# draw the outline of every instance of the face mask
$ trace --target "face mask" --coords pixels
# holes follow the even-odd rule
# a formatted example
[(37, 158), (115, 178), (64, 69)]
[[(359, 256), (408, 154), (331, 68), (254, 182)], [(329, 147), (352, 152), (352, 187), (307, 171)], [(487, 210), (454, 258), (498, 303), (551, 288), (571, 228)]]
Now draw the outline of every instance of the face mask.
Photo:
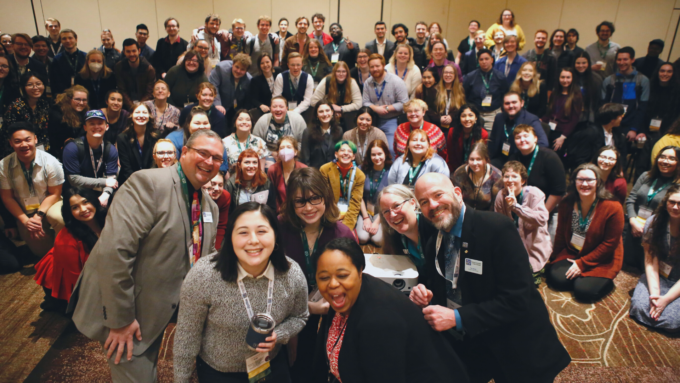
[(292, 160), (295, 156), (294, 150), (290, 148), (283, 148), (285, 149), (281, 149), (278, 153), (279, 157), (285, 162)]
[(93, 63), (89, 63), (89, 67), (91, 71), (95, 72), (99, 72), (102, 69), (103, 65), (102, 63), (97, 63), (91, 62)]

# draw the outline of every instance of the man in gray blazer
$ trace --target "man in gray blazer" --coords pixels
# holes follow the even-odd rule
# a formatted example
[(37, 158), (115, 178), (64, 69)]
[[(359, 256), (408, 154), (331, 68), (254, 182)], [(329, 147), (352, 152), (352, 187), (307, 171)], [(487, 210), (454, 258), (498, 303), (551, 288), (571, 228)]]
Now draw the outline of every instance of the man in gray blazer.
[(183, 280), (197, 256), (193, 256), (195, 245), (192, 238), (191, 205), (194, 195), (199, 198), (201, 209), (202, 238), (197, 255), (205, 257), (215, 253), (216, 226), (219, 219), (219, 208), (201, 188), (217, 174), (222, 160), (223, 147), (220, 137), (212, 130), (200, 130), (191, 136), (184, 147), (178, 164), (168, 168), (136, 171), (119, 190), (110, 208), (105, 226), (85, 265), (69, 305), (69, 311), (75, 306), (73, 320), (78, 330), (90, 338), (101, 342), (107, 351), (107, 357), (114, 382), (152, 382), (156, 380), (156, 365), (164, 331), (177, 309)]
[[(250, 57), (244, 53), (240, 53), (235, 56), (233, 60), (227, 60), (219, 62), (213, 69), (209, 77), (209, 82), (217, 88), (217, 94), (214, 100), (214, 106), (227, 117), (227, 124), (231, 124), (234, 114), (237, 108), (245, 108), (245, 100), (250, 84), (252, 78), (251, 74), (247, 72), (252, 63)], [(231, 132), (232, 127), (228, 126), (227, 131)]]
[(370, 41), (365, 44), (365, 48), (373, 53), (380, 54), (384, 56), (386, 62), (389, 60), (394, 50), (395, 43), (386, 39), (386, 24), (382, 21), (376, 22), (374, 31), (376, 35), (376, 39)]

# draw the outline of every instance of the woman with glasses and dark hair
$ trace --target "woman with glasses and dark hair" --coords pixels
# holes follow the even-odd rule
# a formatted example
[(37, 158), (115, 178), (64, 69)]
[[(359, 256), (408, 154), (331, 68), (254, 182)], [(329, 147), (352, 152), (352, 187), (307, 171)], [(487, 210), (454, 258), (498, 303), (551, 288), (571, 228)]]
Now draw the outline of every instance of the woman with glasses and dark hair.
[(109, 61), (99, 49), (93, 49), (86, 55), (85, 64), (75, 77), (75, 84), (80, 85), (88, 90), (88, 104), (91, 109), (100, 109), (106, 107), (106, 97), (109, 91), (117, 88), (117, 83), (116, 78), (113, 72), (113, 66), (104, 63)]
[(678, 257), (678, 238), (680, 238), (680, 186), (674, 184), (669, 189), (661, 203), (645, 225), (643, 237), (643, 246), (645, 253), (645, 272), (640, 279), (633, 293), (630, 312), (631, 318), (644, 325), (670, 332), (676, 332), (680, 330), (680, 285), (680, 257)]
[[(258, 203), (249, 202), (238, 207), (231, 215), (221, 252), (213, 256), (200, 258), (186, 276), (182, 286), (174, 347), (174, 377), (177, 382), (190, 382), (195, 362), (199, 382), (247, 382), (251, 363), (270, 371), (266, 379), (274, 381), (290, 382), (289, 359), (284, 346), (303, 329), (308, 316), (307, 303), (307, 290), (304, 275), (299, 265), (284, 254), (283, 239), (274, 211)], [(253, 316), (273, 322), (273, 330), (261, 343), (250, 346), (245, 340), (254, 324)]]
[(488, 133), (484, 128), (484, 122), (478, 110), (474, 105), (468, 104), (464, 104), (457, 112), (452, 124), (454, 129), (449, 129), (447, 140), (447, 162), (451, 173), (455, 172), (462, 164), (467, 163), (472, 147), (478, 142), (486, 142), (488, 138)]
[(276, 210), (276, 202), (275, 195), (272, 184), (263, 170), (262, 160), (259, 157), (258, 153), (252, 149), (245, 149), (239, 156), (237, 163), (232, 168), (230, 179), (226, 183), (225, 188), (231, 196), (230, 213), (238, 206), (250, 202), (255, 202), (268, 205), (272, 210)]
[(376, 140), (381, 140), (387, 145), (387, 139), (385, 133), (373, 125), (379, 121), (378, 115), (369, 107), (362, 106), (357, 112), (356, 127), (344, 133), (342, 139), (345, 140), (351, 141), (356, 145), (357, 149), (356, 156), (361, 159), (365, 158), (368, 144)]
[(83, 87), (79, 85), (74, 85), (63, 93), (56, 95), (55, 104), (51, 109), (49, 115), (48, 131), (50, 146), (50, 153), (58, 159), (62, 159), (62, 151), (68, 139), (79, 137), (84, 135), (83, 127), (85, 114), (89, 109), (88, 102), (88, 91)]
[[(190, 113), (182, 127), (182, 129), (171, 132), (166, 138), (173, 142), (175, 146), (178, 160), (181, 156), (182, 148), (186, 143), (190, 136), (195, 132), (202, 129), (211, 129), (209, 117), (206, 111), (199, 107), (195, 107)], [(229, 164), (226, 147), (225, 146), (223, 154), (223, 161), (220, 166), (220, 170), (225, 172), (225, 173), (229, 171)]]
[(555, 242), (546, 275), (546, 281), (550, 287), (560, 291), (572, 291), (576, 300), (589, 303), (599, 301), (614, 288), (613, 280), (621, 269), (623, 261), (623, 244), (621, 238), (625, 221), (623, 209), (612, 194), (606, 190), (598, 168), (592, 164), (587, 163), (578, 166), (572, 174), (567, 194), (560, 204)]
[(11, 125), (16, 122), (27, 121), (31, 123), (36, 127), (37, 147), (41, 147), (45, 151), (49, 151), (50, 147), (48, 132), (49, 115), (51, 106), (51, 100), (45, 97), (45, 91), (47, 82), (47, 78), (38, 72), (29, 72), (24, 73), (21, 77), (20, 82), (21, 97), (10, 104), (4, 114), (4, 125), (6, 128), (0, 130), (0, 139), (2, 150), (2, 159), (14, 150), (9, 147), (9, 138), (6, 133)]
[(625, 206), (628, 220), (624, 234), (624, 262), (628, 265), (639, 269), (643, 268), (644, 256), (641, 239), (643, 234), (646, 221), (658, 207), (670, 186), (678, 182), (680, 175), (680, 167), (677, 162), (680, 157), (680, 147), (674, 146), (666, 146), (660, 150), (653, 162), (652, 168), (647, 172), (642, 173), (635, 183), (626, 201)]
[(521, 51), (525, 44), (526, 39), (522, 29), (519, 25), (515, 23), (515, 17), (513, 12), (509, 9), (504, 9), (501, 14), (498, 21), (489, 27), (486, 32), (486, 41), (485, 46), (489, 49), (494, 46), (494, 38), (496, 31), (502, 31), (505, 36), (510, 35), (517, 35), (517, 50)]
[(343, 131), (334, 115), (333, 105), (325, 99), (316, 105), (313, 112), (313, 116), (309, 126), (303, 132), (301, 148), (301, 161), (308, 166), (318, 169), (323, 165), (333, 160), (335, 151), (335, 144), (342, 140)]
[[(306, 278), (309, 296), (308, 307), (310, 316), (304, 329), (300, 332), (296, 343), (297, 353), (292, 369), (293, 382), (307, 382), (311, 377), (309, 367), (313, 361), (315, 344), (320, 317), (328, 312), (329, 303), (323, 299), (318, 300), (314, 267), (312, 260), (326, 244), (335, 238), (347, 238), (355, 241), (352, 231), (338, 219), (340, 212), (334, 201), (333, 191), (321, 173), (315, 168), (299, 168), (290, 174), (288, 191), (279, 218), (284, 253), (302, 267)], [(292, 353), (293, 349), (288, 349)]]
[(369, 66), (368, 63), (369, 57), (373, 52), (367, 49), (360, 49), (357, 55), (357, 59), (356, 66), (350, 70), (350, 75), (356, 82), (359, 87), (361, 93), (363, 94), (363, 87), (365, 82), (370, 76)]
[(181, 110), (188, 104), (197, 102), (196, 96), (198, 88), (201, 83), (208, 82), (208, 79), (204, 72), (204, 61), (198, 52), (191, 50), (185, 54), (182, 62), (169, 69), (164, 79), (168, 85), (171, 93), (168, 102)]
[(622, 163), (620, 160), (620, 152), (613, 146), (603, 146), (598, 152), (591, 162), (592, 163), (598, 166), (601, 176), (605, 183), (605, 188), (616, 197), (622, 205), (625, 203), (628, 189), (626, 180), (624, 176)]
[(96, 243), (105, 223), (106, 211), (100, 204), (98, 197), (100, 193), (91, 189), (69, 188), (65, 193), (61, 213), (66, 226), (57, 234), (53, 248), (35, 265), (36, 273), (33, 279), (44, 288), (45, 294), (44, 302), (39, 306), (46, 311), (57, 311), (64, 312), (83, 267)]
[(371, 242), (378, 247), (383, 247), (383, 232), (381, 228), (381, 220), (378, 211), (377, 200), (377, 196), (380, 191), (388, 185), (388, 176), (390, 168), (393, 163), (390, 152), (385, 142), (381, 140), (374, 140), (368, 144), (361, 168), (365, 173), (367, 182), (365, 182), (364, 187), (363, 198), (361, 204), (361, 212), (358, 218), (356, 231), (359, 243), (363, 245)]
[(145, 104), (138, 104), (133, 110), (129, 120), (127, 129), (120, 134), (117, 138), (117, 146), (119, 157), (120, 168), (118, 176), (118, 181), (121, 186), (134, 172), (145, 169), (151, 169), (154, 163), (153, 156), (153, 149), (158, 138), (158, 135), (155, 129), (155, 122), (148, 108)]

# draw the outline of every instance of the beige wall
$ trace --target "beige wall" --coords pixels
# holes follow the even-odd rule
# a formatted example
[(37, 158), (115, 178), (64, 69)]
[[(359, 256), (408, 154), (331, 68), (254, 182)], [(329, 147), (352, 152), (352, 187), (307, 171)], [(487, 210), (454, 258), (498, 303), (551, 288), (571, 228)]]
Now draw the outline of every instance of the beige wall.
[[(125, 37), (133, 37), (135, 24), (144, 23), (149, 26), (152, 47), (158, 38), (165, 35), (163, 22), (169, 15), (178, 18), (181, 24), (180, 35), (186, 39), (190, 38), (191, 30), (201, 24), (208, 13), (215, 12), (223, 16), (223, 28), (228, 28), (235, 17), (243, 18), (251, 32), (256, 32), (255, 22), (259, 15), (270, 15), (276, 23), (280, 17), (286, 17), (293, 23), (296, 17), (321, 12), (327, 16), (326, 26), (339, 18), (347, 36), (361, 45), (373, 38), (373, 25), (380, 17), (381, 0), (340, 0), (341, 9), (338, 16), (338, 0), (310, 1), (306, 0), (118, 0), (114, 2), (101, 0), (34, 0), (35, 10), (41, 33), (46, 33), (42, 25), (44, 17), (55, 17), (61, 21), (63, 28), (72, 28), (78, 33), (80, 49), (87, 50), (100, 45), (99, 36), (103, 28), (111, 29), (119, 47)], [(594, 28), (602, 19), (614, 22), (617, 28), (612, 40), (620, 44), (633, 46), (639, 55), (644, 55), (649, 41), (655, 38), (665, 39), (667, 46), (662, 57), (667, 56), (680, 12), (680, 0), (551, 0), (486, 0), (483, 7), (474, 2), (459, 0), (384, 0), (383, 18), (389, 29), (392, 24), (402, 22), (410, 28), (412, 37), (415, 23), (420, 20), (428, 22), (437, 21), (442, 25), (445, 35), (453, 50), (467, 33), (468, 22), (472, 19), (480, 20), (483, 30), (495, 22), (503, 8), (511, 8), (516, 15), (517, 21), (527, 35), (527, 49), (533, 48), (533, 35), (536, 29), (577, 28), (581, 34), (580, 46), (586, 46), (596, 40)], [(11, 33), (20, 31), (35, 34), (32, 10), (28, 1), (14, 1), (12, 12), (0, 12), (0, 30)], [(678, 42), (671, 59), (680, 58), (680, 40)], [(293, 25), (290, 32), (296, 32)]]

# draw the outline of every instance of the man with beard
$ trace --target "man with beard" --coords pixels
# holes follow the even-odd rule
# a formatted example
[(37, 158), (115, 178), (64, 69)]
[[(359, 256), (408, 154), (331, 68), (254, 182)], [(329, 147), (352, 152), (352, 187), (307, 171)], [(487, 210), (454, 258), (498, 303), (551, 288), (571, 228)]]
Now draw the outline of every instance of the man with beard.
[[(570, 357), (559, 341), (554, 327), (550, 323), (547, 309), (533, 283), (527, 253), (513, 221), (504, 216), (464, 207), (461, 189), (454, 186), (448, 177), (435, 173), (427, 173), (416, 182), (415, 193), (424, 218), (428, 219), (440, 231), (436, 237), (432, 237), (425, 248), (426, 265), (420, 278), (424, 283), (414, 287), (409, 298), (422, 308), (425, 320), (437, 331), (442, 332), (466, 366), (471, 382), (488, 382), (491, 378), (498, 382), (551, 382), (570, 362)], [(488, 240), (491, 232), (495, 240)]]
[(197, 32), (196, 36), (192, 36), (192, 41), (187, 48), (189, 50), (194, 49), (199, 41), (204, 40), (209, 44), (208, 56), (210, 63), (213, 67), (220, 62), (221, 52), (221, 46), (217, 37), (221, 24), (221, 19), (218, 15), (210, 13), (205, 20), (205, 27)]
[(125, 58), (117, 63), (114, 68), (114, 73), (117, 80), (117, 86), (123, 97), (124, 105), (127, 109), (131, 110), (135, 102), (140, 102), (153, 99), (153, 87), (155, 80), (156, 74), (155, 70), (144, 57), (140, 56), (137, 40), (129, 38), (124, 40), (123, 45), (123, 51)]
[(557, 77), (557, 62), (555, 57), (550, 50), (546, 50), (546, 46), (548, 38), (548, 32), (544, 30), (538, 30), (535, 34), (535, 49), (531, 49), (522, 56), (529, 61), (534, 63), (541, 76), (540, 78), (546, 81), (547, 89), (551, 90), (554, 88)]
[(391, 51), (385, 54), (386, 57), (391, 57), (394, 51), (399, 44), (408, 44), (412, 47), (414, 52), (413, 57), (415, 63), (422, 72), (428, 63), (425, 51), (419, 48), (416, 43), (416, 39), (410, 39), (408, 36), (408, 27), (401, 23), (393, 25), (391, 33), (394, 36), (396, 41)]
[(330, 32), (332, 39), (332, 41), (324, 46), (324, 51), (334, 65), (339, 61), (343, 61), (348, 65), (350, 69), (355, 67), (357, 57), (359, 50), (358, 44), (353, 42), (347, 37), (343, 38), (343, 27), (338, 23), (333, 23), (330, 27)]
[(33, 40), (26, 34), (18, 33), (13, 35), (12, 36), (12, 41), (14, 52), (14, 54), (9, 56), (9, 60), (13, 60), (15, 65), (15, 74), (18, 78), (27, 71), (35, 72), (47, 77), (47, 72), (44, 64), (36, 59), (30, 56), (33, 46)]

